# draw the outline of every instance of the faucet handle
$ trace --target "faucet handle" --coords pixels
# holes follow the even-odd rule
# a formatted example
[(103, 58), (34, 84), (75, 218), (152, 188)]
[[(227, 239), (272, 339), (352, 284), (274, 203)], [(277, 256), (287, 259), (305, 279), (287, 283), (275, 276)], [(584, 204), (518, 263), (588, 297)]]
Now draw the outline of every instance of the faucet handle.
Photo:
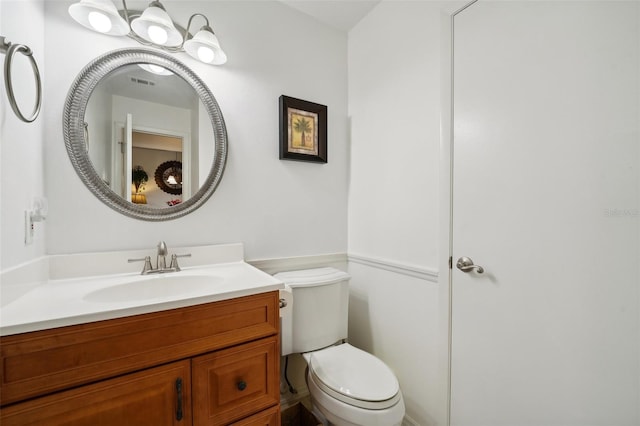
[(149, 256), (144, 257), (146, 258), (132, 259), (128, 259), (128, 263), (139, 262), (145, 262), (143, 269), (141, 273), (143, 275), (147, 273), (153, 269), (151, 263), (151, 257)]
[(157, 246), (157, 252), (158, 256), (164, 256), (168, 255), (168, 249), (166, 244), (165, 241), (160, 241)]
[(190, 252), (189, 254), (185, 254), (179, 255), (173, 254), (171, 257), (170, 269), (174, 269), (176, 272), (181, 270), (181, 269), (178, 264), (178, 258), (187, 257), (191, 257), (191, 256)]

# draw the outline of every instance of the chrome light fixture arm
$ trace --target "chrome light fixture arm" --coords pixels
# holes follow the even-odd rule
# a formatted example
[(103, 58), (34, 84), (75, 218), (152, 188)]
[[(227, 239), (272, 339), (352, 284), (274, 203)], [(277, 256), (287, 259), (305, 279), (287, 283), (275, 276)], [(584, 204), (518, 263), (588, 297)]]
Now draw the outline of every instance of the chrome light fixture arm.
[(213, 31), (210, 26), (208, 18), (204, 15), (200, 13), (195, 13), (189, 18), (186, 29), (184, 29), (183, 42), (180, 47), (184, 52), (184, 44), (188, 39), (192, 39), (193, 35), (189, 32), (193, 19), (197, 16), (203, 17), (205, 21), (205, 25), (201, 28), (204, 29), (213, 33)]
[[(131, 20), (129, 15), (129, 11), (125, 0), (122, 0), (123, 8), (122, 13), (123, 17), (129, 26), (130, 28), (131, 24)], [(130, 33), (132, 32), (131, 30)]]

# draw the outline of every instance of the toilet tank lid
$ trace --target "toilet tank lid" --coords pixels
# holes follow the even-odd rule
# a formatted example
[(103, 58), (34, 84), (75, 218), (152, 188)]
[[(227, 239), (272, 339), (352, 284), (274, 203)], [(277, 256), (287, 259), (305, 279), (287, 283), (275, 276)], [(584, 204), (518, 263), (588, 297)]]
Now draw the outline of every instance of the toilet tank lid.
[(291, 287), (318, 286), (332, 284), (350, 279), (350, 275), (343, 271), (330, 267), (324, 267), (322, 268), (318, 268), (302, 270), (282, 272), (275, 274), (274, 277), (280, 280), (287, 285)]

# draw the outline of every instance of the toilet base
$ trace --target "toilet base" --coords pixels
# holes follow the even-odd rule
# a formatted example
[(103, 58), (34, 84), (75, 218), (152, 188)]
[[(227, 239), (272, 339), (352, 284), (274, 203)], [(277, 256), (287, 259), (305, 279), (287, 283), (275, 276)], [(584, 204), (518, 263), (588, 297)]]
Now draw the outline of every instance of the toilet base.
[[(403, 399), (401, 398), (398, 403), (391, 407), (380, 410), (367, 410), (347, 404), (332, 397), (323, 392), (318, 386), (311, 375), (307, 373), (307, 383), (309, 390), (314, 414), (319, 413), (318, 418), (323, 417), (322, 422), (326, 426), (401, 426), (405, 410)], [(327, 423), (323, 422), (326, 418)]]

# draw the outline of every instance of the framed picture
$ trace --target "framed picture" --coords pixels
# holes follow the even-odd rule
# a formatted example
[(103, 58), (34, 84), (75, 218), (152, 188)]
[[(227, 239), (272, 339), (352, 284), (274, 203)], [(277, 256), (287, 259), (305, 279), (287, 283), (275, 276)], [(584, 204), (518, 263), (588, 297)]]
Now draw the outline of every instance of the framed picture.
[(327, 163), (327, 106), (314, 103), (282, 95), (279, 99), (280, 113), (280, 159)]

